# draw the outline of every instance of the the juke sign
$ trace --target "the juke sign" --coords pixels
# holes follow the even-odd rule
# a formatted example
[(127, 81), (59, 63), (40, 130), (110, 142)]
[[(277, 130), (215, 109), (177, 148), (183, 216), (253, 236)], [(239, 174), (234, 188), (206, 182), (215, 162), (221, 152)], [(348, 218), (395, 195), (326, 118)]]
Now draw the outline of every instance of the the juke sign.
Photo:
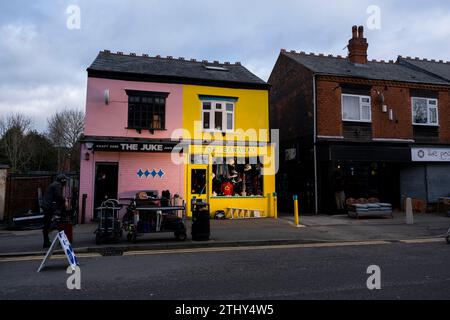
[(169, 153), (173, 151), (176, 145), (175, 143), (146, 143), (138, 142), (134, 143), (112, 142), (98, 142), (94, 144), (94, 150), (97, 151), (125, 152), (132, 152), (155, 153)]

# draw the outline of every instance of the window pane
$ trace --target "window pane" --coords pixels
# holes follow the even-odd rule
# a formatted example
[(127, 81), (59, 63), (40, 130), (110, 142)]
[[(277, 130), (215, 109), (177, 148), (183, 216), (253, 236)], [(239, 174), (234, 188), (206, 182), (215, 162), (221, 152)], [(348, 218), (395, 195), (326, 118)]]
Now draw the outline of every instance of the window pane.
[(362, 111), (361, 120), (365, 120), (370, 121), (371, 119), (371, 110), (370, 106), (367, 105), (363, 105), (361, 109)]
[(207, 190), (206, 185), (206, 174), (207, 174), (206, 170), (202, 169), (193, 169), (191, 173), (191, 193), (194, 194), (198, 195), (202, 195), (206, 194)]
[(204, 102), (203, 105), (203, 110), (211, 110), (211, 103), (209, 102)]
[(437, 108), (433, 108), (435, 107), (431, 108), (430, 109), (430, 116), (429, 123), (432, 124), (436, 124), (438, 123), (437, 118)]
[(222, 104), (220, 103), (216, 103), (216, 105), (215, 105), (217, 110), (221, 110), (222, 108)]
[(153, 121), (152, 128), (155, 129), (162, 129), (161, 122), (161, 116), (159, 115), (153, 115)]
[(436, 106), (437, 105), (437, 101), (435, 100), (430, 100), (428, 101), (429, 105)]
[(232, 104), (227, 104), (226, 107), (226, 111), (230, 111), (228, 112), (232, 111), (230, 112), (234, 111), (234, 105)]
[(210, 112), (204, 112), (203, 115), (203, 129), (210, 129)]
[(413, 100), (413, 115), (414, 123), (419, 124), (425, 124), (428, 122), (427, 101), (426, 99), (416, 98), (414, 99)]
[(227, 113), (227, 130), (233, 130), (233, 114), (231, 113)]
[(223, 127), (222, 120), (222, 112), (215, 112), (215, 128), (216, 130), (220, 130), (221, 131)]
[(213, 172), (212, 181), (212, 188), (214, 195), (221, 196), (235, 197), (250, 196), (261, 196), (264, 194), (262, 169), (263, 167), (258, 157), (239, 157), (233, 161), (228, 158), (224, 159), (216, 158), (213, 159), (212, 172)]
[(360, 109), (360, 101), (359, 97), (355, 96), (343, 96), (343, 120), (361, 120)]

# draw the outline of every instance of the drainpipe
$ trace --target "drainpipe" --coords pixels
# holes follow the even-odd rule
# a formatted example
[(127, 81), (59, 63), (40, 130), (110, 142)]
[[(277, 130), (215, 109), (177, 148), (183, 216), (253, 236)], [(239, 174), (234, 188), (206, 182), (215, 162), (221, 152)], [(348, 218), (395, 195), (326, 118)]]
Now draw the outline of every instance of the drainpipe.
[(317, 165), (318, 167), (317, 160), (317, 110), (316, 87), (316, 76), (317, 75), (313, 74), (313, 111), (314, 115), (313, 124), (313, 143), (314, 165), (314, 188), (315, 214), (317, 215), (319, 214), (318, 205), (318, 170)]

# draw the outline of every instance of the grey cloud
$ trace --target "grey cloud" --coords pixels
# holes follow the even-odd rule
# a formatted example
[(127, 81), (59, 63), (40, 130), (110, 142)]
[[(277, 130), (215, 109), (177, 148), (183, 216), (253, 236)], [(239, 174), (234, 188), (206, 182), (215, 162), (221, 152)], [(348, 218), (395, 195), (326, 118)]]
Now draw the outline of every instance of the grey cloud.
[[(34, 116), (41, 125), (50, 113), (63, 108), (84, 108), (85, 101), (86, 69), (101, 48), (130, 52), (180, 56), (223, 61), (240, 61), (263, 79), (267, 79), (281, 48), (346, 55), (345, 47), (350, 36), (350, 29), (353, 24), (365, 24), (367, 18), (366, 9), (370, 4), (380, 5), (382, 12), (382, 30), (367, 30), (370, 45), (369, 52), (370, 58), (383, 59), (395, 59), (398, 54), (450, 60), (450, 5), (446, 0), (409, 1), (406, 7), (404, 0), (343, 0), (339, 1), (319, 0), (287, 0), (283, 1), (255, 0), (240, 0), (220, 1), (202, 0), (100, 1), (78, 0), (39, 1), (18, 0), (13, 2), (2, 1), (0, 5), (0, 115), (13, 110), (24, 110)], [(81, 30), (71, 31), (66, 28), (66, 7), (72, 3), (81, 7)]]

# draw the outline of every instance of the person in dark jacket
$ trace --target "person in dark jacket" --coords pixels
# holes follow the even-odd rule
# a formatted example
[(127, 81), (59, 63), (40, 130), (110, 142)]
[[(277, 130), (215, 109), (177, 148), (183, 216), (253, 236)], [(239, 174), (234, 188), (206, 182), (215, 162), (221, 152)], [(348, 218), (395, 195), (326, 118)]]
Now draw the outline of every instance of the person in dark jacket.
[(53, 216), (62, 214), (65, 208), (65, 204), (66, 200), (63, 194), (63, 189), (67, 182), (67, 177), (64, 175), (58, 175), (55, 182), (49, 185), (44, 195), (42, 205), (43, 210), (44, 214), (44, 224), (43, 233), (44, 243), (43, 247), (46, 248), (50, 247), (51, 243), (49, 239), (49, 234), (51, 226)]

